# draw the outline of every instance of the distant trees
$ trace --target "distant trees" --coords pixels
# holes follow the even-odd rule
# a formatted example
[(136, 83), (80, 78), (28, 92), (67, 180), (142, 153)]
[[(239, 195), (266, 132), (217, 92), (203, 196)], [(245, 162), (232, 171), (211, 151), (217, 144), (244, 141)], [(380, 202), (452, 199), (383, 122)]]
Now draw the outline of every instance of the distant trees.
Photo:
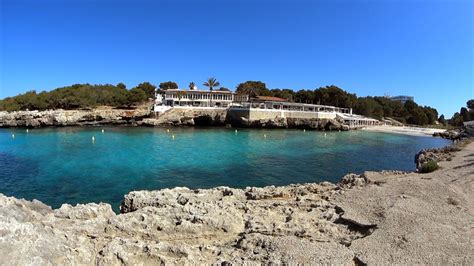
[(290, 89), (271, 89), (270, 92), (272, 96), (282, 98), (287, 100), (291, 102), (295, 100), (293, 99), (294, 91)]
[(14, 97), (10, 97), (0, 100), (0, 110), (6, 111), (29, 110), (66, 109), (92, 108), (98, 106), (105, 105), (114, 107), (129, 106), (141, 103), (154, 96), (155, 86), (148, 82), (144, 82), (128, 91), (124, 83), (120, 83), (114, 86), (109, 84), (102, 85), (80, 84), (76, 84), (69, 86), (63, 87), (47, 92), (38, 93), (35, 91), (29, 91), (23, 94), (20, 94)]
[(126, 89), (126, 85), (123, 83), (119, 83), (115, 86), (118, 87), (120, 89)]
[(444, 115), (441, 115), (438, 120), (439, 123), (445, 125), (446, 125), (446, 120)]
[(142, 90), (143, 91), (144, 91), (147, 98), (155, 98), (156, 86), (148, 82), (144, 82), (139, 84), (135, 88)]
[(458, 127), (463, 125), (463, 122), (471, 121), (474, 120), (474, 99), (473, 99), (466, 101), (466, 107), (461, 107), (460, 112), (456, 112), (453, 116), (449, 121), (450, 125)]
[(144, 101), (147, 99), (147, 93), (137, 87), (135, 87), (130, 90), (127, 96), (127, 105), (131, 105), (143, 102)]
[(466, 104), (467, 106), (470, 110), (474, 110), (474, 99), (470, 99), (472, 100), (468, 100)]
[(189, 90), (193, 90), (195, 86), (195, 83), (194, 82), (190, 82), (188, 88), (189, 86)]
[(237, 85), (236, 92), (239, 93), (243, 94), (247, 94), (251, 97), (254, 97), (258, 95), (263, 96), (271, 96), (271, 91), (267, 89), (266, 84), (260, 81), (247, 81)]
[(178, 89), (178, 87), (177, 83), (176, 83), (172, 81), (166, 81), (168, 82), (163, 82), (159, 84), (159, 88), (162, 90), (174, 89)]
[(227, 88), (225, 87), (221, 87), (217, 90), (222, 91), (231, 91)]

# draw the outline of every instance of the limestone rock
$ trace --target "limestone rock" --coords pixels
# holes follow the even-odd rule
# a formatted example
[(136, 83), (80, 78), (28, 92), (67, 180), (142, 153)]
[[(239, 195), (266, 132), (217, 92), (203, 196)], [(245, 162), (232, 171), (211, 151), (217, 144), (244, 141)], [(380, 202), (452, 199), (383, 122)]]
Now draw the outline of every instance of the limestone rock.
[(145, 108), (129, 110), (125, 109), (99, 108), (98, 109), (88, 110), (59, 110), (37, 111), (0, 112), (0, 127), (33, 127), (56, 126), (90, 125), (113, 124), (132, 124), (146, 117), (150, 116), (150, 109)]

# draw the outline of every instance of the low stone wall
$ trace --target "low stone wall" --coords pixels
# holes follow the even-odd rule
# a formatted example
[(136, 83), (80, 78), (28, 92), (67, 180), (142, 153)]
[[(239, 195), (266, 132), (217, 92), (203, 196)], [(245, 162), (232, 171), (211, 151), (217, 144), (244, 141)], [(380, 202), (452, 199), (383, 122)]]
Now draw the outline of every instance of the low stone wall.
[[(307, 112), (297, 111), (279, 110), (257, 109), (252, 109), (249, 111), (249, 115), (248, 119), (251, 121), (266, 119), (288, 118), (311, 119), (336, 119), (336, 114), (327, 112)], [(233, 109), (230, 109), (229, 112), (233, 112)]]
[(348, 127), (343, 125), (340, 121), (338, 121), (335, 113), (323, 112), (306, 112), (282, 110), (249, 109), (239, 108), (230, 108), (227, 114), (227, 121), (231, 124), (237, 126), (275, 128), (303, 128), (325, 130), (348, 130)]

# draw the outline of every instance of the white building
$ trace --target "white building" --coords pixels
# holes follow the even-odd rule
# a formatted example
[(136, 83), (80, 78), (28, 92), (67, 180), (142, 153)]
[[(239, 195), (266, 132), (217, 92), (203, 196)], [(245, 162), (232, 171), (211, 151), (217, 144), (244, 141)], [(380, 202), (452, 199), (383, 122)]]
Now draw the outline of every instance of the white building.
[(237, 95), (233, 92), (229, 91), (213, 90), (214, 91), (206, 90), (199, 90), (195, 87), (189, 90), (175, 89), (170, 89), (161, 94), (156, 94), (155, 107), (156, 112), (164, 111), (172, 107), (202, 107), (225, 108), (229, 107), (232, 102), (246, 100), (246, 98), (241, 95)]
[(398, 101), (402, 103), (403, 104), (407, 102), (408, 101), (414, 101), (414, 97), (410, 96), (400, 95), (401, 96), (396, 96), (388, 98), (392, 101)]

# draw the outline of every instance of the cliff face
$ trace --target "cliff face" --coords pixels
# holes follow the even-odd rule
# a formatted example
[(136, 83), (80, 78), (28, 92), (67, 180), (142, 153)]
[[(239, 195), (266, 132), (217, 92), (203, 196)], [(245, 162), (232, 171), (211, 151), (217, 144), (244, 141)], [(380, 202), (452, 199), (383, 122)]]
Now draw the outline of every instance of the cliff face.
[(250, 121), (246, 120), (245, 118), (241, 117), (242, 118), (228, 120), (229, 123), (236, 126), (255, 128), (299, 128), (304, 129), (327, 130), (341, 130), (345, 131), (350, 130), (348, 126), (343, 124), (339, 121), (335, 119), (327, 119), (305, 118), (283, 118), (261, 119)]
[(469, 144), (460, 151), (453, 152), (451, 161), (440, 162), (442, 169), (428, 174), (396, 172), (368, 172), (361, 175), (349, 174), (337, 185), (328, 183), (240, 189), (221, 187), (206, 189), (173, 188), (156, 191), (135, 191), (126, 195), (121, 206), (122, 214), (114, 214), (109, 204), (64, 205), (56, 211), (37, 201), (26, 201), (0, 195), (0, 264), (77, 264), (96, 265), (181, 263), (179, 264), (254, 263), (360, 264), (469, 264), (474, 258), (472, 224), (474, 220), (473, 165), (474, 144)]
[(123, 109), (109, 109), (77, 110), (62, 110), (40, 111), (28, 111), (6, 112), (0, 112), (0, 127), (34, 127), (57, 126), (92, 125), (103, 124), (133, 124), (150, 115), (150, 111), (146, 108), (129, 110)]
[(151, 118), (143, 120), (143, 125), (156, 126), (224, 126), (226, 123), (226, 119), (227, 109), (202, 109), (180, 108), (174, 108), (160, 114), (155, 118)]

